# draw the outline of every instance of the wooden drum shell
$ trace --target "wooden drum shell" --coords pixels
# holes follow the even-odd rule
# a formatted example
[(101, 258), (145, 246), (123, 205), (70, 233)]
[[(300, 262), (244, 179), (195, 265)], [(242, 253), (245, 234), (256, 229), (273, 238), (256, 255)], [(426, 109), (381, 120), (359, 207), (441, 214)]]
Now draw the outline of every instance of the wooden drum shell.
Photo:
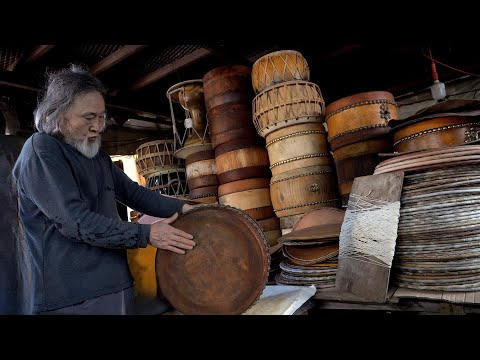
[(217, 169), (213, 150), (204, 151), (198, 152), (188, 156), (185, 161), (185, 165), (187, 180), (190, 192), (195, 189), (203, 187), (218, 186)]
[(270, 162), (270, 168), (273, 175), (299, 168), (320, 165), (333, 165), (333, 161), (328, 148), (325, 129), (321, 123), (304, 123), (302, 124), (294, 125), (274, 131), (266, 137), (267, 144), (266, 145)]
[(216, 107), (229, 103), (249, 103), (253, 97), (253, 91), (251, 83), (251, 69), (244, 65), (228, 65), (224, 66), (218, 67), (206, 73), (203, 78), (203, 85), (205, 102), (207, 113)]
[(240, 139), (223, 144), (215, 148), (215, 159), (217, 167), (217, 174), (220, 184), (225, 184), (234, 181), (251, 178), (271, 177), (271, 173), (269, 167), (269, 160), (267, 151), (262, 143), (254, 139)]
[(480, 124), (476, 117), (456, 116), (449, 116), (423, 120), (412, 124), (393, 129), (394, 149), (397, 152), (406, 152), (426, 150), (462, 145), (479, 139)]
[(214, 148), (222, 144), (241, 138), (251, 138), (257, 136), (256, 131), (253, 124), (251, 106), (250, 102), (246, 103), (229, 103), (217, 106), (207, 113), (211, 141)]
[[(341, 146), (368, 139), (368, 134), (372, 137), (381, 136), (389, 132), (388, 122), (398, 117), (397, 107), (392, 93), (381, 91), (371, 91), (357, 94), (337, 100), (326, 107), (325, 115), (328, 131), (328, 140), (333, 150)], [(365, 130), (369, 130), (366, 134), (362, 134)]]
[(310, 166), (312, 167), (301, 168), (293, 170), (273, 176), (270, 183), (270, 191), (272, 203), (277, 217), (289, 216), (304, 213), (325, 206), (331, 207), (337, 206), (337, 183), (335, 173), (333, 166)]
[(219, 199), (219, 203), (222, 205), (228, 205), (244, 211), (256, 220), (260, 220), (273, 217), (274, 215), (270, 196), (269, 179), (267, 178), (253, 178), (251, 179), (247, 179), (235, 181), (220, 185), (218, 189)]

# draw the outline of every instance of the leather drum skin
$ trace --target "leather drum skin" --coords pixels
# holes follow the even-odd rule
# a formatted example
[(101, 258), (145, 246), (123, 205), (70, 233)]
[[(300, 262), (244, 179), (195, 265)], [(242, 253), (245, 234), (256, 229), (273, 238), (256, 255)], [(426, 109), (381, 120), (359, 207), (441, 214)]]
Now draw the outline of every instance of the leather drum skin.
[(157, 284), (161, 291), (174, 308), (184, 314), (191, 315), (232, 315), (241, 314), (251, 307), (261, 295), (266, 284), (269, 272), (270, 259), (267, 240), (262, 230), (253, 219), (238, 209), (220, 205), (204, 205), (193, 209), (179, 217), (172, 225), (193, 235), (196, 246), (182, 255), (167, 250), (157, 249), (155, 264)]

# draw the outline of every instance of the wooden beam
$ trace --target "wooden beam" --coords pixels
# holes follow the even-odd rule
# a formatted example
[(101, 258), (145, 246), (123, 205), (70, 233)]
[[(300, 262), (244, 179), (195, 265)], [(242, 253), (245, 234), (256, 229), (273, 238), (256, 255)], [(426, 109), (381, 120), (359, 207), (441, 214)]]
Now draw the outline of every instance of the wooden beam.
[(186, 55), (181, 58), (174, 61), (148, 74), (144, 77), (135, 82), (131, 87), (132, 90), (138, 90), (167, 76), (175, 71), (196, 61), (210, 54), (211, 50), (203, 48), (200, 48)]
[(28, 63), (28, 62), (32, 62), (38, 59), (43, 56), (49, 51), (55, 47), (55, 45), (39, 45), (34, 48), (26, 58), (25, 62)]
[(90, 70), (92, 73), (96, 75), (106, 70), (127, 58), (141, 50), (146, 46), (144, 45), (124, 45), (124, 46), (115, 51), (104, 58), (92, 66)]
[(55, 46), (53, 45), (37, 45), (28, 55), (28, 56), (23, 55), (16, 58), (15, 59), (15, 60), (10, 63), (6, 69), (8, 71), (14, 71), (14, 70), (18, 64), (22, 61), (22, 62), (27, 63), (35, 60), (41, 57), (42, 56), (52, 48)]

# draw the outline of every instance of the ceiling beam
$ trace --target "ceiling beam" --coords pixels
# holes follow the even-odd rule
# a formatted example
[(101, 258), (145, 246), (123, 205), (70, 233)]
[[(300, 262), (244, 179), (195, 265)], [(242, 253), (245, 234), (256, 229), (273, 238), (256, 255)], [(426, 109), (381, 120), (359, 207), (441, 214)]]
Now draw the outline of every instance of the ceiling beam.
[(92, 66), (90, 70), (93, 74), (97, 75), (113, 66), (141, 50), (147, 46), (145, 45), (125, 45), (120, 48), (107, 56)]
[(210, 54), (211, 54), (211, 50), (202, 47), (172, 62), (167, 64), (148, 74), (144, 77), (135, 82), (131, 87), (131, 89), (136, 91), (161, 79), (181, 68), (191, 64)]
[(45, 54), (51, 49), (55, 46), (53, 45), (39, 45), (32, 49), (32, 50), (27, 56), (23, 55), (19, 56), (12, 61), (5, 70), (9, 71), (14, 71), (17, 65), (21, 62), (27, 63), (36, 60)]
[(56, 46), (54, 45), (38, 45), (30, 52), (25, 61), (26, 63), (35, 61), (46, 54), (48, 52)]
[[(171, 124), (171, 116), (169, 116), (146, 110), (142, 110), (137, 108), (135, 104), (126, 104), (123, 99), (117, 99), (113, 98), (108, 100), (111, 100), (105, 104), (108, 109), (112, 109), (128, 113), (133, 114), (147, 118), (154, 119), (162, 123)], [(23, 90), (33, 93), (38, 93), (43, 90), (39, 88), (26, 83), (26, 82), (19, 79), (11, 73), (6, 71), (0, 71), (0, 87), (4, 86), (9, 88), (13, 88)]]

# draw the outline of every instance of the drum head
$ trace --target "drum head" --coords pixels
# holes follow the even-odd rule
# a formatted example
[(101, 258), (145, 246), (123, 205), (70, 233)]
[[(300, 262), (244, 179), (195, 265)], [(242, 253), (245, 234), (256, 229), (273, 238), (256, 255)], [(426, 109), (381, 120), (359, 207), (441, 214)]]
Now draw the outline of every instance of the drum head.
[(268, 243), (262, 231), (256, 222), (244, 212), (229, 206), (217, 205), (205, 205), (194, 209), (179, 217), (172, 225), (193, 235), (196, 247), (182, 255), (161, 249), (157, 250), (155, 263), (157, 284), (166, 298), (176, 309), (184, 314), (196, 315), (203, 314), (241, 314), (254, 304), (261, 294), (267, 282), (270, 261)]

